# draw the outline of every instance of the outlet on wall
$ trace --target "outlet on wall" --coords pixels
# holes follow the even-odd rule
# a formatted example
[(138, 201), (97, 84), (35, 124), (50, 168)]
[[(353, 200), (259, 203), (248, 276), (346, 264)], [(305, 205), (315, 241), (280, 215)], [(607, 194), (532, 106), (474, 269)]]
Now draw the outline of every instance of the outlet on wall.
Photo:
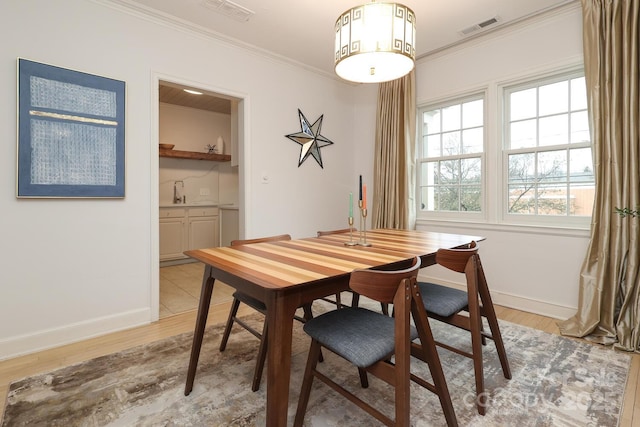
[(199, 191), (200, 196), (206, 196), (210, 195), (210, 189), (208, 188), (200, 188), (200, 193)]

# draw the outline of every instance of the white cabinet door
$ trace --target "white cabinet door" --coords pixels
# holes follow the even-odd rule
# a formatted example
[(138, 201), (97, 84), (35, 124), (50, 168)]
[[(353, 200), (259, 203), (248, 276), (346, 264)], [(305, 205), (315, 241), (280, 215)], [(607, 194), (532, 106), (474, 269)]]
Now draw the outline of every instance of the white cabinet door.
[(189, 218), (189, 249), (198, 249), (215, 247), (219, 245), (219, 233), (218, 216), (204, 216), (202, 217), (197, 217)]
[(199, 249), (219, 246), (219, 223), (217, 207), (196, 207), (191, 208), (160, 208), (159, 230), (160, 261), (177, 260), (188, 258), (183, 252), (192, 249)]
[(183, 253), (186, 249), (186, 237), (185, 226), (186, 222), (184, 217), (175, 218), (171, 217), (169, 218), (161, 218), (159, 221), (159, 242), (160, 260), (178, 259), (187, 258)]

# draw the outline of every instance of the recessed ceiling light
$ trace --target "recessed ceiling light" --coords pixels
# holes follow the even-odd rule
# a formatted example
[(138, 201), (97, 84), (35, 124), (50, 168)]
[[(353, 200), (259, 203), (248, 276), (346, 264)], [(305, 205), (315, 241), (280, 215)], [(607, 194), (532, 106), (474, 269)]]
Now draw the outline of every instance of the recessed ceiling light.
[(185, 92), (196, 95), (201, 95), (204, 93), (200, 92), (193, 90), (187, 89), (183, 89)]

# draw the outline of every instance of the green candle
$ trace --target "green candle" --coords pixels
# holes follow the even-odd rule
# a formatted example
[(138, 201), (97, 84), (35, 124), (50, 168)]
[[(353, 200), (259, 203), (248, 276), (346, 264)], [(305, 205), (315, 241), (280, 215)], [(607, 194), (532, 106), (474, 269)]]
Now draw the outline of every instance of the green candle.
[(349, 205), (349, 217), (353, 217), (353, 194), (354, 193), (350, 192)]

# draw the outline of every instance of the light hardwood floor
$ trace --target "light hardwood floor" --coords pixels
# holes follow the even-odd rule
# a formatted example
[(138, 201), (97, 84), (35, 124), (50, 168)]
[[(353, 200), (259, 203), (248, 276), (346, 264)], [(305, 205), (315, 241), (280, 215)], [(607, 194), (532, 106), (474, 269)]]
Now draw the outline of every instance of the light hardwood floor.
[[(151, 324), (111, 334), (0, 362), (0, 402), (5, 402), (9, 384), (13, 381), (28, 376), (49, 371), (100, 356), (123, 350), (138, 345), (158, 340), (185, 332), (192, 332), (195, 324), (196, 311), (192, 310), (179, 314), (167, 316)], [(620, 427), (631, 427), (640, 425), (640, 355), (636, 354), (633, 358), (631, 369), (626, 389), (622, 416), (620, 422)], [(503, 320), (555, 334), (559, 333), (555, 319), (502, 307), (496, 307), (498, 317)], [(230, 301), (211, 305), (207, 324), (225, 323), (228, 313)], [(250, 313), (251, 309), (241, 305), (241, 312)], [(5, 406), (0, 405), (0, 420)]]

